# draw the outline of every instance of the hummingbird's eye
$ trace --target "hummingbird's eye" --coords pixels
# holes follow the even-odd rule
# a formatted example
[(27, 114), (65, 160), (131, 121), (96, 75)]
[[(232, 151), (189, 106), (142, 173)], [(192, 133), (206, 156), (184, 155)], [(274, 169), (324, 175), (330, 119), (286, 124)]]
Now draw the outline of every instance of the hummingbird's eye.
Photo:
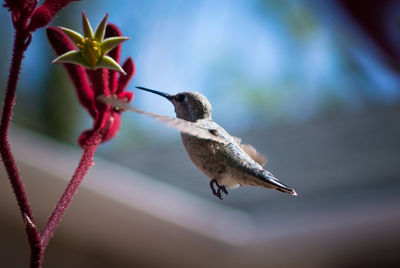
[(185, 100), (185, 95), (183, 94), (179, 94), (176, 96), (176, 100), (179, 102), (181, 102)]

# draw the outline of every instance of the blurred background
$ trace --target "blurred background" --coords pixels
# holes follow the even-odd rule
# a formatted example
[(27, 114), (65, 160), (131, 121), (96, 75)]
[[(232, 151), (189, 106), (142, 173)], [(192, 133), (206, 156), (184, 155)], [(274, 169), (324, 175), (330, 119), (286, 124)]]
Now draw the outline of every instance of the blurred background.
[[(326, 0), (178, 1), (127, 1), (88, 1), (71, 3), (51, 24), (81, 31), (81, 9), (85, 11), (93, 27), (109, 12), (109, 22), (119, 25), (123, 35), (132, 38), (123, 44), (122, 60), (130, 56), (135, 60), (136, 73), (128, 88), (136, 93), (132, 106), (164, 115), (174, 116), (172, 105), (163, 98), (134, 89), (139, 85), (171, 93), (198, 91), (207, 96), (213, 106), (213, 118), (230, 133), (253, 145), (268, 158), (267, 169), (298, 192), (297, 198), (274, 191), (249, 187), (232, 190), (222, 202), (212, 195), (206, 177), (192, 165), (186, 154), (177, 132), (140, 115), (125, 113), (118, 136), (100, 147), (95, 158), (96, 164), (91, 170), (58, 229), (46, 252), (44, 267), (244, 267), (374, 267), (378, 266), (393, 267), (400, 264), (400, 104), (400, 2), (387, 0)], [(14, 124), (10, 138), (39, 226), (43, 226), (78, 162), (80, 151), (76, 141), (82, 131), (91, 127), (91, 119), (78, 103), (74, 90), (62, 66), (50, 64), (55, 55), (46, 40), (45, 29), (35, 33), (23, 63), (14, 115)], [(28, 262), (28, 248), (22, 225), (6, 174), (1, 166), (0, 215), (1, 259), (10, 267), (26, 267)], [(11, 55), (13, 31), (9, 13), (1, 7), (0, 84), (5, 88)]]

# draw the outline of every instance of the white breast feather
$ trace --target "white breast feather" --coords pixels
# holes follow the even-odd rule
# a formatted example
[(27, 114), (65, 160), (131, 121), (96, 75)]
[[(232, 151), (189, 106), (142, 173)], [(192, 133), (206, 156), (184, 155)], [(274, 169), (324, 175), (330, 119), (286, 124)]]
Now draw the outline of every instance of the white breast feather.
[(231, 175), (233, 174), (227, 173), (226, 173), (222, 175), (220, 180), (219, 181), (220, 184), (227, 187), (231, 189), (235, 189), (239, 187), (240, 185), (240, 181), (236, 178)]

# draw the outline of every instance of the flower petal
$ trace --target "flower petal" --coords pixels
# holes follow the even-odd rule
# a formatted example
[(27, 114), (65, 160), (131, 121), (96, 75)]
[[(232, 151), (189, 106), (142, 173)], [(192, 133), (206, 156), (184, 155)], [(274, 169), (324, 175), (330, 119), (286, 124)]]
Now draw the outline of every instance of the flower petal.
[(133, 76), (135, 72), (135, 66), (132, 58), (130, 57), (124, 62), (123, 66), (122, 64), (124, 70), (126, 71), (127, 75), (121, 76), (119, 77), (118, 82), (117, 91), (116, 89), (115, 94), (119, 94), (123, 92), (131, 79)]
[(82, 56), (80, 51), (75, 50), (64, 53), (52, 61), (52, 63), (69, 63), (81, 65), (87, 68), (92, 68), (87, 62), (83, 60)]
[(100, 128), (104, 128), (106, 124), (107, 120), (109, 122), (109, 126), (107, 130), (104, 134), (102, 139), (102, 143), (103, 143), (111, 139), (117, 135), (119, 130), (121, 121), (121, 117), (120, 113), (115, 113), (107, 112), (107, 115), (103, 118), (104, 122), (103, 124), (96, 126), (96, 122), (93, 127), (93, 128), (85, 131), (81, 134), (78, 140), (79, 146), (83, 147), (87, 144), (88, 140), (93, 136), (94, 132), (98, 131)]
[(96, 28), (94, 35), (94, 39), (98, 42), (102, 42), (104, 36), (106, 25), (108, 14), (106, 14), (103, 18), (102, 20)]
[(123, 92), (119, 94), (118, 93), (118, 98), (122, 100), (127, 102), (131, 102), (134, 96), (134, 93), (129, 91), (125, 91)]
[(118, 133), (120, 127), (121, 121), (121, 117), (120, 113), (113, 113), (111, 114), (112, 122), (108, 130), (104, 135), (102, 140), (102, 144), (103, 143), (107, 141), (110, 140), (115, 137)]
[[(90, 114), (92, 118), (96, 118), (96, 111), (94, 105), (94, 92), (90, 86), (86, 72), (84, 67), (79, 65), (73, 64), (63, 64), (70, 77), (72, 81), (79, 99), (80, 103), (87, 109)], [(52, 47), (58, 56), (59, 55), (68, 52), (75, 49), (74, 45), (67, 35), (59, 29), (51, 26), (47, 28), (47, 33), (48, 39)]]
[(84, 11), (82, 11), (82, 24), (84, 37), (86, 37), (90, 39), (93, 39), (93, 32), (90, 24), (88, 20)]
[(101, 43), (101, 47), (104, 54), (105, 54), (110, 50), (123, 42), (129, 39), (128, 37), (111, 37), (106, 39)]
[(124, 74), (124, 75), (126, 74), (124, 70), (122, 68), (115, 60), (108, 56), (103, 56), (103, 58), (98, 62), (94, 68), (96, 69), (101, 68), (105, 68), (115, 70), (120, 72)]
[[(122, 36), (122, 34), (120, 30), (116, 25), (109, 23), (107, 23), (106, 29), (104, 37), (105, 38), (113, 37)], [(119, 72), (113, 70), (109, 70), (109, 84), (110, 92), (113, 93), (115, 92), (117, 88)], [(112, 49), (106, 54), (111, 57), (112, 57), (115, 61), (119, 63), (120, 62), (121, 46), (120, 44)], [(126, 71), (124, 66), (123, 69)]]
[(77, 32), (67, 28), (61, 27), (57, 27), (61, 30), (68, 36), (75, 45), (78, 43), (80, 43), (84, 38), (81, 34)]

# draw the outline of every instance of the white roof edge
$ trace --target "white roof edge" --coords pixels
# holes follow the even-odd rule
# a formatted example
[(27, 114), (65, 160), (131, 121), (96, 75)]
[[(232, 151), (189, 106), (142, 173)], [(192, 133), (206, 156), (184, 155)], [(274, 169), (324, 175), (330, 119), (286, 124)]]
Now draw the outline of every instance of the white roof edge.
[[(116, 202), (133, 208), (160, 219), (169, 222), (207, 237), (233, 245), (242, 245), (252, 241), (255, 237), (253, 219), (244, 212), (210, 201), (203, 199), (171, 185), (167, 184), (134, 171), (95, 155), (94, 159), (95, 164), (89, 171), (80, 187), (95, 192)], [(68, 182), (73, 174), (81, 155), (81, 148), (73, 148), (22, 128), (13, 126), (10, 137), (13, 150), (18, 161), (40, 170), (44, 170), (55, 178)]]

